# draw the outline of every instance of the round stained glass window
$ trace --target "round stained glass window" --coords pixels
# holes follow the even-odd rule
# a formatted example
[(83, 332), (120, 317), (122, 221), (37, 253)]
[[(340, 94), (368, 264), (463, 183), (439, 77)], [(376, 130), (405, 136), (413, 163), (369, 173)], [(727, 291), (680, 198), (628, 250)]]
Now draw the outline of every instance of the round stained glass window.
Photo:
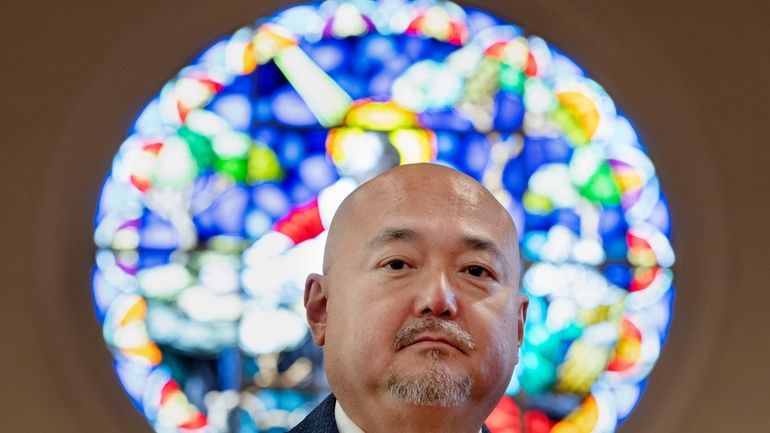
[(667, 334), (673, 297), (669, 212), (653, 166), (630, 121), (620, 113), (611, 97), (574, 61), (542, 39), (485, 12), (444, 1), (334, 1), (291, 7), (213, 44), (168, 82), (146, 106), (121, 144), (102, 190), (95, 221), (96, 256), (93, 277), (93, 297), (105, 340), (114, 356), (116, 373), (132, 401), (157, 432), (280, 432), (295, 426), (328, 392), (321, 351), (312, 344), (304, 317), (302, 298), (306, 274), (320, 271), (326, 228), (340, 201), (362, 182), (395, 165), (429, 161), (454, 167), (481, 181), (510, 212), (518, 227), (525, 268), (522, 285), (531, 300), (520, 360), (504, 397), (486, 422), (493, 432), (612, 432), (634, 409)]

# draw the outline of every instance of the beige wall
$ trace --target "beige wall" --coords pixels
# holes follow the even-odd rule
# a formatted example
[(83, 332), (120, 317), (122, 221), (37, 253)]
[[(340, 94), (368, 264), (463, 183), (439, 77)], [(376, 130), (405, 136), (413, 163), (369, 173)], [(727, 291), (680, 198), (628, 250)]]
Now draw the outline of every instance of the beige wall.
[[(770, 376), (768, 372), (770, 289), (766, 276), (770, 270), (770, 120), (770, 90), (770, 16), (763, 2), (683, 1), (552, 0), (474, 1), (466, 4), (480, 5), (550, 40), (580, 62), (609, 92), (636, 124), (658, 168), (674, 217), (678, 298), (669, 342), (640, 406), (621, 432), (770, 432)], [(2, 375), (0, 381), (0, 432), (121, 433), (150, 431), (123, 394), (113, 374), (90, 304), (91, 220), (100, 183), (130, 122), (159, 87), (209, 42), (289, 2), (168, 0), (96, 0), (0, 2), (0, 111), (2, 226), (0, 321)]]

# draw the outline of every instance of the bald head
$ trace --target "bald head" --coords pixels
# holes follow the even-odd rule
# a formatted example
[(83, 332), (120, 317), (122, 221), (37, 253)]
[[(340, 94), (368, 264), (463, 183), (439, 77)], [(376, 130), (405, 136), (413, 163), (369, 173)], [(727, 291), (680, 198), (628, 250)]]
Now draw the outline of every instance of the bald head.
[(422, 210), (421, 217), (428, 221), (435, 217), (478, 218), (472, 222), (492, 226), (503, 239), (495, 239), (503, 245), (502, 252), (514, 267), (518, 261), (518, 245), (514, 223), (506, 210), (491, 193), (474, 179), (454, 169), (437, 164), (421, 163), (399, 166), (384, 172), (358, 187), (341, 204), (334, 216), (329, 229), (324, 256), (324, 273), (328, 273), (335, 261), (341, 248), (345, 248), (345, 238), (362, 226), (372, 223), (386, 226), (400, 213), (418, 208)]

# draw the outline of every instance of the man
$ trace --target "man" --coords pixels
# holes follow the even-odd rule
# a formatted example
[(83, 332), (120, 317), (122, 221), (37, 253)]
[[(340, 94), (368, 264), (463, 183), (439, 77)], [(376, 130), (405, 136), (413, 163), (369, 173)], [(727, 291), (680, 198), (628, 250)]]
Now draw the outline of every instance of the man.
[(430, 164), (414, 164), (396, 167), (365, 183), (344, 200), (330, 224), (324, 258), (323, 275), (311, 274), (307, 279), (304, 300), (314, 342), (324, 348), (325, 368), (332, 394), (291, 432), (391, 433), (426, 432), (478, 433), (487, 429), (482, 425), (503, 394), (511, 378), (521, 340), (527, 301), (519, 292), (520, 267), (516, 230), (508, 213), (487, 190), (470, 177), (447, 167)]

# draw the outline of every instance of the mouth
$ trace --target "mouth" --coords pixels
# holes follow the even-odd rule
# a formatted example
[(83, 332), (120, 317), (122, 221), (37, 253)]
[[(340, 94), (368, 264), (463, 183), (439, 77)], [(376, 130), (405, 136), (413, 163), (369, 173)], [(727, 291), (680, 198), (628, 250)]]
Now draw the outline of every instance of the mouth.
[(461, 347), (450, 339), (441, 336), (429, 335), (423, 335), (414, 339), (403, 347), (414, 346), (434, 346), (439, 347), (444, 346), (448, 346), (463, 353), (466, 353)]
[(471, 336), (460, 325), (453, 321), (424, 318), (409, 324), (398, 331), (395, 336), (393, 346), (396, 352), (408, 346), (417, 345), (442, 349), (448, 346), (466, 355), (476, 349), (475, 344)]

